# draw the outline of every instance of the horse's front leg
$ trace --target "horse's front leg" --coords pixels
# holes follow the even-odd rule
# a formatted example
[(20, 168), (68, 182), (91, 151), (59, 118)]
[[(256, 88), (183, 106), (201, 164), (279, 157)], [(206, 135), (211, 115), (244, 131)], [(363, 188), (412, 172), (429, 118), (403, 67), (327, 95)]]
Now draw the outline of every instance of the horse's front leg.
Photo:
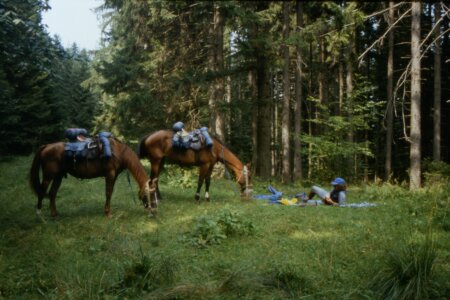
[(62, 176), (56, 176), (53, 181), (49, 193), (50, 204), (51, 216), (54, 217), (57, 215), (56, 204), (56, 196), (62, 181)]
[(198, 201), (200, 200), (200, 193), (201, 189), (204, 179), (205, 178), (201, 175), (199, 175), (197, 188), (195, 196), (195, 200)]
[(114, 186), (117, 176), (110, 174), (112, 175), (107, 175), (105, 178), (105, 193), (106, 199), (105, 203), (104, 210), (105, 215), (109, 218), (113, 217), (112, 216), (110, 205), (110, 202), (112, 195), (114, 187)]
[[(161, 159), (155, 160), (157, 159), (154, 159), (150, 161), (151, 163), (151, 168), (150, 179), (152, 183), (153, 181), (153, 179), (158, 179), (161, 168), (163, 163)], [(161, 194), (159, 189), (159, 185), (160, 184), (156, 183), (156, 196), (158, 200), (162, 200)]]
[(205, 179), (205, 200), (209, 202), (210, 200), (209, 193), (209, 189), (211, 180), (211, 176), (213, 169), (212, 165), (208, 170)]

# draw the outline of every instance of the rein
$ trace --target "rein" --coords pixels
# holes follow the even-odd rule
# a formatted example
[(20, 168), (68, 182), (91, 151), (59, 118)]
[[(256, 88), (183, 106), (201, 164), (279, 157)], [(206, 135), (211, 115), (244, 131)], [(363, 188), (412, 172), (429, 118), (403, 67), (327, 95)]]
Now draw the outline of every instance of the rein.
[(137, 204), (136, 200), (136, 196), (131, 184), (130, 175), (129, 170), (126, 171), (128, 184), (133, 196), (133, 200), (135, 204)]

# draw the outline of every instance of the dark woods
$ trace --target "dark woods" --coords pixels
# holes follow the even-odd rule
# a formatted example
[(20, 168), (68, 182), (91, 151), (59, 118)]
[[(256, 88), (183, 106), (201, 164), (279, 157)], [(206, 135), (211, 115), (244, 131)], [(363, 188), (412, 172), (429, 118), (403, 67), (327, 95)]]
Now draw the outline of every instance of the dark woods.
[[(337, 173), (349, 179), (408, 179), (411, 161), (441, 160), (450, 163), (450, 139), (444, 129), (450, 127), (449, 53), (449, 7), (440, 2), (419, 3), (420, 21), (411, 18), (412, 3), (393, 3), (375, 2), (217, 1), (104, 1), (98, 10), (105, 23), (104, 46), (91, 57), (83, 50), (63, 48), (57, 40), (48, 36), (41, 22), (40, 14), (47, 8), (44, 0), (5, 1), (0, 6), (0, 45), (3, 58), (0, 63), (1, 136), (3, 153), (28, 153), (39, 144), (59, 139), (66, 126), (88, 127), (92, 131), (106, 129), (129, 141), (136, 141), (149, 132), (170, 127), (175, 121), (183, 120), (191, 129), (205, 125), (243, 161), (251, 161), (256, 175), (266, 179), (275, 176), (286, 182), (299, 179), (328, 180)], [(411, 36), (418, 24), (420, 29), (420, 66), (413, 62)], [(420, 71), (419, 98), (411, 94), (416, 71)], [(420, 125), (420, 139), (411, 139), (410, 128), (415, 122)], [(411, 156), (411, 146), (419, 143), (419, 155)], [(417, 112), (417, 102), (421, 121), (411, 119)]]
[(0, 136), (2, 141), (0, 145), (0, 154), (27, 154), (37, 149), (38, 145), (59, 140), (64, 137), (64, 128), (76, 126), (91, 128), (99, 105), (99, 97), (94, 97), (94, 93), (85, 82), (91, 75), (90, 58), (87, 50), (81, 50), (74, 44), (71, 48), (65, 49), (57, 37), (50, 37), (43, 24), (41, 15), (44, 10), (49, 8), (45, 1), (33, 0), (26, 1), (2, 0), (0, 4), (0, 50), (1, 56), (0, 67)]

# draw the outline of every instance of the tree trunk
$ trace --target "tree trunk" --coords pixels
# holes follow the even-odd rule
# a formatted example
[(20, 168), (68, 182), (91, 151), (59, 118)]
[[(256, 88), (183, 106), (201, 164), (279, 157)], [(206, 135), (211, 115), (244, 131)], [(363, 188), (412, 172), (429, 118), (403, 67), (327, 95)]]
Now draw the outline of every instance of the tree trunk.
[[(393, 110), (394, 106), (393, 91), (393, 62), (394, 40), (394, 32), (392, 28), (388, 36), (388, 51), (387, 74), (387, 99), (386, 122), (386, 146), (385, 169), (385, 180), (388, 181), (391, 175), (392, 169), (392, 152), (393, 130)], [(389, 27), (393, 25), (394, 19), (394, 1), (389, 1), (388, 25)]]
[[(320, 104), (325, 104), (326, 101), (325, 98), (325, 52), (324, 39), (320, 37), (319, 48), (320, 65), (319, 78), (319, 100)], [(317, 112), (317, 116), (319, 117), (321, 113)]]
[[(310, 93), (312, 92), (313, 70), (312, 72), (313, 58), (313, 51), (312, 42), (310, 42), (309, 45), (309, 72), (308, 89)], [(308, 111), (309, 113), (307, 118), (308, 120), (308, 132), (309, 136), (313, 136), (313, 126), (312, 122), (314, 111), (314, 105), (312, 103), (308, 105), (310, 109)], [(308, 180), (310, 180), (312, 176), (312, 167), (313, 163), (312, 154), (312, 143), (308, 143), (308, 171), (307, 175)]]
[(340, 58), (339, 61), (338, 75), (339, 91), (339, 100), (338, 115), (341, 116), (342, 114), (343, 105), (344, 97), (344, 90), (345, 86), (344, 81), (344, 66), (342, 60), (342, 58)]
[[(433, 161), (441, 161), (441, 55), (442, 51), (440, 42), (440, 38), (435, 41), (434, 66), (434, 95), (433, 118), (434, 127), (433, 136)], [(434, 9), (435, 23), (439, 20), (441, 16), (441, 2), (434, 4)], [(438, 26), (435, 31), (436, 39), (441, 33), (440, 26)]]
[[(348, 46), (347, 55), (347, 59), (346, 88), (346, 93), (347, 107), (346, 105), (347, 116), (349, 123), (352, 124), (353, 112), (353, 81), (354, 77), (353, 64), (353, 53), (355, 44), (353, 39)], [(354, 176), (357, 176), (357, 162), (358, 160), (355, 154), (353, 157), (347, 157), (347, 165), (350, 166), (354, 167), (348, 169), (352, 171)], [(352, 129), (349, 129), (349, 131), (347, 134), (347, 140), (350, 144), (354, 142), (354, 133)]]
[(291, 151), (290, 142), (290, 88), (289, 67), (290, 63), (289, 48), (287, 44), (287, 40), (289, 36), (290, 30), (289, 26), (290, 20), (290, 6), (289, 2), (283, 2), (283, 43), (282, 48), (284, 65), (283, 68), (283, 94), (282, 117), (282, 122), (281, 126), (282, 132), (282, 180), (285, 184), (291, 181), (291, 166), (290, 149)]
[[(295, 119), (294, 155), (294, 179), (303, 180), (302, 161), (301, 149), (302, 147), (301, 143), (302, 125), (302, 82), (302, 58), (301, 47), (297, 42), (296, 53), (296, 65), (295, 80), (296, 78), (295, 87), (295, 109), (294, 113)], [(301, 1), (297, 1), (296, 4), (297, 34), (299, 34), (303, 26), (303, 5)]]
[(420, 23), (421, 7), (421, 2), (415, 1), (412, 2), (411, 23), (411, 108), (410, 131), (410, 140), (411, 144), (410, 151), (410, 189), (413, 190), (420, 188), (421, 184), (421, 127), (420, 129), (421, 121), (421, 79), (420, 44), (420, 35), (421, 27)]
[(259, 175), (258, 162), (258, 122), (258, 116), (259, 112), (258, 107), (258, 89), (256, 79), (256, 73), (254, 70), (250, 70), (248, 76), (248, 80), (249, 88), (251, 92), (252, 106), (252, 120), (251, 124), (252, 134), (252, 147), (253, 145), (252, 152), (252, 172)]
[(220, 7), (217, 3), (214, 3), (213, 24), (211, 27), (211, 39), (210, 64), (215, 78), (211, 88), (209, 103), (210, 111), (211, 109), (210, 122), (211, 131), (221, 139), (224, 140), (225, 131), (223, 110), (225, 90), (225, 79), (223, 75), (224, 64), (223, 49), (224, 19)]
[(271, 138), (270, 132), (271, 128), (271, 103), (269, 85), (269, 75), (267, 63), (267, 58), (263, 52), (262, 48), (257, 57), (257, 73), (258, 99), (258, 107), (259, 111), (258, 120), (258, 159), (257, 161), (259, 173), (258, 175), (266, 179), (270, 177), (271, 171), (271, 163), (270, 158)]

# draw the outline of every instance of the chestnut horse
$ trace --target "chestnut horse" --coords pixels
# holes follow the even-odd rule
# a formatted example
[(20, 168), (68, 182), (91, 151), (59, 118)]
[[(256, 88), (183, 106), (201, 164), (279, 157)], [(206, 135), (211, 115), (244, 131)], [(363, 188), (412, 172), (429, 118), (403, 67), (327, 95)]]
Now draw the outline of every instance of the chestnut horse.
[[(147, 174), (135, 152), (128, 146), (114, 138), (109, 138), (112, 154), (112, 158), (99, 157), (87, 160), (82, 160), (75, 162), (65, 157), (64, 142), (60, 142), (44, 145), (39, 148), (33, 160), (30, 172), (30, 184), (33, 190), (38, 195), (37, 209), (37, 213), (40, 214), (42, 206), (42, 201), (45, 196), (49, 196), (50, 202), (51, 216), (56, 216), (57, 214), (55, 199), (63, 177), (67, 177), (67, 173), (77, 178), (84, 179), (88, 179), (100, 177), (105, 177), (105, 186), (106, 200), (104, 208), (104, 212), (107, 217), (112, 217), (111, 213), (110, 202), (115, 182), (118, 176), (124, 169), (128, 169), (140, 187), (139, 196), (143, 203), (145, 208), (152, 213), (156, 213), (157, 202), (155, 196), (156, 186), (156, 181), (150, 182)], [(40, 169), (42, 169), (42, 183), (40, 180)], [(49, 193), (47, 195), (47, 188), (52, 183)]]
[[(221, 143), (217, 139), (213, 138), (213, 144), (211, 147), (203, 148), (197, 151), (190, 149), (179, 149), (172, 146), (172, 140), (174, 133), (172, 130), (161, 130), (143, 138), (140, 143), (139, 148), (139, 154), (140, 158), (148, 158), (151, 164), (151, 179), (157, 179), (163, 167), (166, 157), (169, 163), (173, 163), (182, 166), (199, 166), (199, 175), (197, 189), (195, 196), (197, 202), (200, 198), (200, 192), (203, 182), (205, 182), (205, 199), (209, 202), (209, 189), (212, 171), (215, 164), (219, 161), (234, 172), (237, 182), (241, 188), (241, 197), (248, 197), (251, 193), (251, 185), (250, 180), (249, 167), (245, 165), (227, 148)], [(156, 185), (157, 191), (157, 195), (160, 196), (158, 185)]]

